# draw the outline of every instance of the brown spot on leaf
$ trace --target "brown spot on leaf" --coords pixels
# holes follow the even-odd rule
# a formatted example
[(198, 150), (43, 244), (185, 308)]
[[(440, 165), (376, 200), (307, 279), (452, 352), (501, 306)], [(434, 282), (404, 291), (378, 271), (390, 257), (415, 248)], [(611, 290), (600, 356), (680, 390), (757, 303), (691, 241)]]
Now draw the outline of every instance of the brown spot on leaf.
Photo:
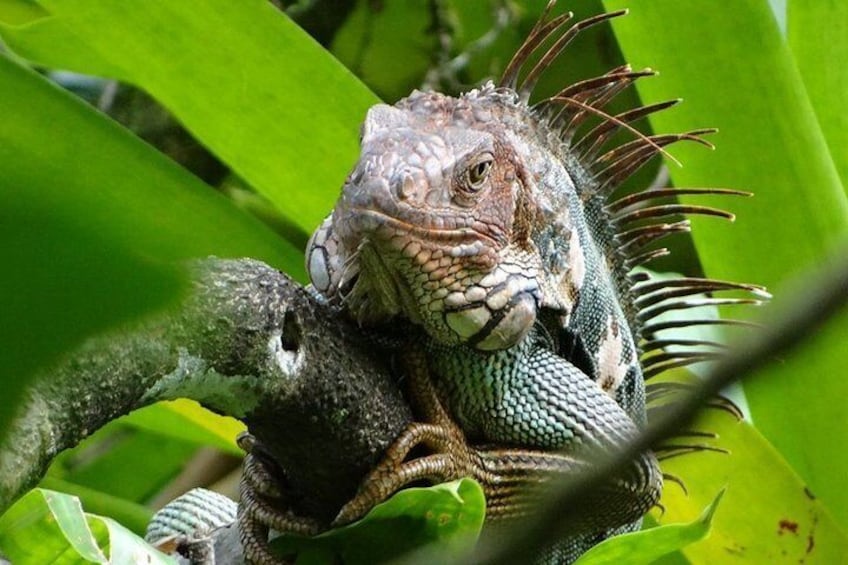
[(779, 535), (783, 535), (787, 531), (793, 534), (797, 535), (798, 531), (798, 523), (787, 519), (781, 519), (778, 524), (779, 527), (778, 532)]
[(814, 535), (810, 534), (807, 539), (807, 543), (806, 552), (809, 555), (813, 550), (815, 545), (815, 541), (813, 536)]
[(812, 500), (816, 500), (816, 496), (813, 493), (809, 488), (810, 487), (806, 486), (804, 488), (804, 492), (807, 497)]

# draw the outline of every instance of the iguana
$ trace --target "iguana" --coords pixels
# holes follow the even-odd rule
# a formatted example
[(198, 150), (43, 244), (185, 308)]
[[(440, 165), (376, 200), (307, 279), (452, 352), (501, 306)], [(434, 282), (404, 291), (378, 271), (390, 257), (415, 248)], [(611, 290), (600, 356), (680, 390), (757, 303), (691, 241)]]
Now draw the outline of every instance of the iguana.
[[(626, 13), (618, 10), (569, 25), (571, 13), (549, 18), (552, 0), (497, 84), (490, 82), (458, 97), (416, 91), (393, 106), (381, 104), (370, 108), (362, 128), (361, 153), (334, 209), (312, 237), (307, 252), (307, 267), (315, 290), (373, 332), (404, 330), (407, 335), (398, 354), (407, 368), (411, 399), (419, 420), (402, 435), (338, 517), (338, 524), (356, 518), (400, 487), (415, 481), (474, 476), (484, 485), (489, 519), (503, 522), (529, 512), (540, 491), (529, 487), (589, 465), (596, 453), (619, 449), (633, 439), (646, 422), (645, 376), (712, 356), (700, 349), (659, 354), (640, 362), (640, 355), (668, 345), (704, 345), (657, 338), (655, 334), (671, 324), (652, 322), (662, 312), (710, 303), (752, 303), (752, 298), (680, 300), (676, 298), (735, 289), (765, 297), (762, 287), (700, 278), (657, 280), (633, 269), (667, 252), (652, 245), (664, 236), (689, 230), (688, 220), (667, 220), (687, 213), (733, 218), (730, 213), (711, 207), (673, 203), (662, 200), (689, 194), (745, 194), (723, 189), (665, 188), (613, 197), (622, 182), (671, 143), (686, 140), (709, 145), (702, 137), (713, 130), (697, 130), (681, 134), (645, 136), (628, 124), (676, 104), (673, 100), (610, 115), (602, 108), (635, 80), (655, 73), (625, 66), (566, 87), (553, 96), (529, 103), (537, 80), (580, 31)], [(623, 476), (616, 477), (574, 523), (574, 535), (539, 554), (542, 562), (569, 562), (607, 536), (635, 529), (660, 496), (663, 478), (654, 454), (645, 452)], [(256, 520), (291, 530), (298, 525), (252, 513), (248, 504), (246, 530)], [(635, 134), (635, 140), (608, 147), (619, 129)], [(428, 455), (407, 459), (419, 444), (431, 450)], [(261, 487), (248, 477), (248, 496)], [(673, 325), (698, 325), (712, 320), (691, 320)], [(247, 546), (257, 545), (256, 536), (246, 535)]]

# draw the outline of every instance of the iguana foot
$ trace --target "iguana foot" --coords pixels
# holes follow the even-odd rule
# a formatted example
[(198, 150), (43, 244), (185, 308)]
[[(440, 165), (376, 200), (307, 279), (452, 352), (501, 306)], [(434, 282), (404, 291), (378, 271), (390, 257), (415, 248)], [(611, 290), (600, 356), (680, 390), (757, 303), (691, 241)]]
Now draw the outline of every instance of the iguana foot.
[(237, 517), (241, 543), (246, 561), (255, 565), (276, 565), (287, 562), (270, 552), (269, 534), (272, 529), (278, 532), (306, 536), (318, 534), (324, 529), (317, 520), (297, 515), (290, 510), (286, 497), (285, 488), (277, 477), (282, 476), (282, 471), (273, 474), (276, 464), (249, 433), (242, 433), (237, 440), (239, 445), (246, 453), (240, 487), (241, 495)]
[[(419, 481), (443, 482), (465, 477), (478, 477), (483, 470), (479, 453), (468, 445), (462, 432), (454, 425), (447, 423), (438, 424), (412, 423), (387, 450), (383, 459), (362, 482), (356, 495), (342, 509), (333, 522), (333, 526), (343, 525), (360, 518), (372, 508), (403, 487)], [(419, 446), (425, 446), (434, 453), (407, 460), (410, 453)]]
[[(332, 525), (339, 526), (360, 518), (374, 506), (401, 489), (422, 480), (434, 483), (473, 477), (482, 487), (485, 493), (487, 522), (506, 523), (524, 518), (535, 511), (549, 494), (551, 485), (568, 477), (589, 470), (592, 466), (590, 460), (560, 452), (537, 450), (519, 447), (471, 446), (457, 430), (444, 426), (428, 424), (412, 424), (389, 449), (384, 459), (363, 481), (356, 496), (342, 508)], [(589, 497), (590, 505), (600, 512), (576, 512), (566, 520), (575, 533), (597, 532), (613, 526), (619, 527), (642, 517), (659, 498), (662, 482), (654, 454), (646, 453), (639, 457), (622, 475), (610, 481)], [(434, 453), (410, 459), (405, 459), (418, 446), (425, 446)]]

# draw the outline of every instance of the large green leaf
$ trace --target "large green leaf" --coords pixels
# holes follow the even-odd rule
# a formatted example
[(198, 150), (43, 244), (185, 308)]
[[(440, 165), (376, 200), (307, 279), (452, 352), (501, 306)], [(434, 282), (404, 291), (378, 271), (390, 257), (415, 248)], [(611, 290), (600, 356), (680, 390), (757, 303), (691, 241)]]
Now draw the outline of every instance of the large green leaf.
[(378, 4), (360, 0), (343, 25), (335, 35), (332, 44), (332, 51), (339, 60), (385, 99), (394, 100), (407, 95), (412, 89), (420, 86), (421, 81), (432, 62), (432, 54), (435, 50), (437, 38), (433, 31), (429, 6), (424, 3), (406, 3), (394, 2)]
[[(740, 562), (753, 563), (782, 562), (837, 563), (848, 551), (848, 536), (821, 502), (812, 495), (803, 482), (776, 450), (749, 424), (721, 411), (709, 410), (702, 414), (693, 425), (694, 429), (710, 431), (718, 435), (717, 439), (696, 441), (729, 452), (725, 453), (709, 451), (672, 458), (662, 463), (663, 471), (681, 479), (689, 492), (684, 492), (680, 485), (667, 480), (661, 501), (666, 511), (652, 513), (653, 519), (667, 525), (690, 520), (722, 489), (726, 492), (712, 526), (710, 537), (707, 541), (688, 546), (682, 551), (694, 563), (719, 563), (734, 555)], [(684, 438), (669, 442), (673, 444), (694, 443)]]
[(410, 551), (432, 544), (434, 546), (425, 549), (431, 557), (421, 562), (444, 562), (449, 555), (459, 555), (473, 547), (482, 527), (485, 514), (485, 500), (481, 486), (470, 478), (424, 488), (411, 488), (400, 491), (385, 502), (374, 507), (364, 518), (347, 526), (310, 538), (285, 537), (275, 540), (273, 547), (282, 554), (299, 552), (298, 563), (320, 565), (342, 562), (351, 565), (388, 562)]
[(608, 539), (593, 547), (576, 561), (576, 565), (596, 565), (621, 563), (625, 561), (632, 563), (650, 563), (659, 558), (704, 539), (709, 533), (713, 517), (724, 492), (720, 491), (715, 498), (696, 519), (688, 523), (670, 524), (618, 536)]
[[(651, 0), (626, 3), (632, 14), (613, 25), (624, 54), (636, 66), (650, 65), (663, 71), (662, 77), (638, 83), (639, 93), (646, 103), (682, 95), (685, 104), (651, 118), (655, 132), (677, 131), (716, 125), (721, 131), (713, 139), (718, 149), (713, 153), (694, 146), (671, 149), (685, 163), (683, 168), (670, 167), (676, 186), (727, 186), (754, 191), (755, 198), (727, 202), (739, 219), (732, 227), (709, 219), (694, 222), (693, 234), (705, 272), (713, 277), (768, 284), (778, 300), (803, 299), (803, 287), (788, 292), (783, 285), (790, 276), (824, 259), (826, 252), (847, 235), (848, 202), (798, 72), (765, 0), (736, 1), (732, 10), (721, 9), (711, 0)], [(745, 384), (755, 424), (838, 515), (848, 525), (848, 491), (844, 487), (844, 477), (848, 471), (848, 456), (834, 452), (834, 445), (848, 445), (848, 426), (832, 424), (844, 421), (843, 408), (833, 400), (844, 396), (844, 368), (848, 363), (848, 350), (843, 343), (848, 321), (844, 318), (817, 338), (816, 345), (769, 369), (768, 373)], [(608, 10), (626, 4), (619, 0), (605, 0)]]
[(5, 267), (0, 283), (0, 379), (4, 392), (0, 408), (0, 430), (5, 430), (11, 407), (28, 374), (49, 364), (88, 335), (133, 318), (173, 300), (184, 283), (181, 271), (162, 262), (209, 254), (258, 257), (302, 276), (300, 254), (256, 221), (232, 208), (227, 201), (150, 147), (69, 94), (7, 58), (0, 56), (0, 171), (0, 261)]
[(116, 519), (134, 531), (143, 533), (152, 512), (140, 506), (156, 499), (171, 481), (183, 471), (187, 461), (198, 452), (198, 448), (211, 445), (238, 457), (244, 453), (235, 445), (234, 438), (245, 426), (234, 419), (213, 414), (192, 401), (184, 400), (162, 402), (136, 411), (100, 429), (74, 448), (59, 454), (53, 462), (40, 486), (73, 494), (79, 497), (87, 508), (93, 512)]
[(848, 67), (844, 64), (848, 57), (848, 3), (841, 0), (789, 0), (787, 7), (788, 15), (787, 31), (790, 46), (822, 129), (843, 184), (848, 188), (848, 114), (845, 110), (848, 105)]
[(244, 424), (232, 417), (222, 416), (205, 409), (196, 402), (188, 399), (179, 399), (174, 401), (165, 401), (136, 411), (121, 420), (124, 424), (201, 446), (211, 446), (236, 456), (242, 456), (244, 452), (235, 443), (236, 436), (245, 429)]
[(83, 442), (76, 449), (64, 452), (58, 459), (59, 465), (51, 465), (49, 476), (60, 478), (64, 481), (140, 504), (147, 503), (184, 469), (186, 461), (197, 452), (197, 445), (150, 432), (129, 428), (119, 421), (111, 424)]
[(4, 26), (1, 36), (17, 54), (46, 66), (117, 78), (141, 86), (170, 110), (192, 133), (306, 232), (310, 232), (328, 212), (358, 151), (357, 134), (366, 109), (378, 99), (297, 26), (265, 0), (182, 2), (155, 0), (140, 2), (93, 2), (85, 0), (41, 0), (37, 3), (52, 15), (24, 26)]
[(2, 21), (18, 25), (23, 24), (48, 15), (46, 11), (33, 2), (17, 0), (0, 0), (0, 21)]
[[(93, 489), (47, 475), (39, 484), (39, 488), (57, 491), (78, 497), (86, 509), (95, 514), (111, 518), (115, 520), (131, 531), (139, 535), (143, 535), (154, 512), (151, 508), (110, 494), (99, 490)], [(112, 481), (117, 480), (112, 475)]]

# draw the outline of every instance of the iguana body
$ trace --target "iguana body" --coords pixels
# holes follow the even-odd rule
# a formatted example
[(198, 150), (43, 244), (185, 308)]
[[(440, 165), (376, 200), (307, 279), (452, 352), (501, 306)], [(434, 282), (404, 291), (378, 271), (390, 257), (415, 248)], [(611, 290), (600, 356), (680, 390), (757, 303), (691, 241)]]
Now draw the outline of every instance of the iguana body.
[[(672, 297), (745, 286), (694, 278), (659, 286), (630, 276), (631, 267), (662, 253), (645, 247), (663, 235), (689, 229), (686, 222), (643, 225), (640, 220), (686, 212), (733, 217), (715, 208), (672, 205), (644, 207), (645, 195), (610, 202), (610, 195), (620, 183), (669, 143), (684, 139), (702, 142), (700, 132), (647, 138), (642, 136), (597, 156), (608, 138), (628, 122), (674, 104), (657, 104), (610, 117), (600, 109), (616, 94), (648, 71), (634, 72), (625, 67), (569, 87), (532, 106), (527, 103), (538, 76), (579, 30), (622, 13), (613, 13), (575, 24), (557, 37), (570, 15), (539, 21), (497, 85), (490, 83), (457, 98), (430, 92), (416, 92), (392, 106), (378, 105), (370, 109), (362, 129), (362, 151), (333, 212), (312, 237), (306, 262), (315, 288), (344, 307), (364, 326), (388, 327), (399, 317), (424, 329), (428, 376), (438, 401), (469, 444), (556, 451), (585, 463), (593, 452), (621, 449), (646, 422), (645, 385), (637, 344), (648, 320), (664, 308), (642, 309)], [(643, 514), (658, 500), (663, 479), (653, 454), (644, 454), (608, 498), (585, 510), (586, 520), (573, 536), (547, 555), (548, 560), (567, 563), (608, 534), (637, 527)], [(390, 490), (372, 486), (383, 481), (395, 487), (419, 478), (452, 478), (442, 465), (401, 465), (401, 455), (391, 454), (388, 465), (374, 473), (343, 518), (353, 517)], [(503, 459), (501, 476), (483, 483), (489, 498), (489, 517), (519, 516), (526, 508), (497, 495), (498, 484), (512, 474), (511, 461)], [(555, 42), (518, 86), (518, 75), (531, 53), (550, 36)], [(579, 139), (574, 136), (586, 119), (600, 115), (602, 122)], [(662, 358), (671, 364), (684, 364), (700, 357), (683, 354)], [(431, 442), (436, 448), (461, 451), (459, 447)], [(691, 189), (682, 193), (723, 192)]]
[[(532, 487), (586, 467), (598, 452), (620, 449), (636, 436), (646, 419), (644, 374), (710, 357), (703, 352), (664, 354), (640, 363), (640, 341), (648, 351), (670, 342), (654, 339), (650, 319), (665, 310), (710, 303), (711, 299), (670, 304), (667, 299), (717, 290), (758, 288), (704, 279), (652, 282), (630, 274), (631, 268), (664, 252), (647, 246), (667, 234), (689, 230), (687, 221), (644, 224), (642, 220), (689, 212), (733, 217), (717, 209), (673, 204), (650, 205), (651, 198), (726, 191), (703, 189), (667, 189), (610, 200), (613, 190), (665, 145), (683, 139), (702, 141), (698, 133), (638, 138), (600, 154), (611, 135), (631, 122), (675, 103), (663, 103), (608, 117), (601, 109), (612, 97), (648, 71), (632, 72), (627, 66), (567, 88), (532, 106), (527, 103), (538, 76), (580, 30), (622, 13), (605, 14), (563, 29), (569, 14), (545, 22), (550, 5), (497, 84), (490, 83), (457, 98), (418, 91), (393, 106), (377, 105), (368, 112), (362, 131), (362, 153), (333, 212), (311, 238), (306, 263), (315, 289), (364, 326), (391, 331), (414, 324), (399, 355), (407, 367), (411, 401), (421, 422), (412, 425), (363, 484), (359, 494), (340, 512), (339, 523), (355, 518), (400, 487), (423, 478), (442, 480), (471, 475), (485, 486), (490, 519), (504, 521), (530, 512), (540, 493)], [(635, 529), (661, 492), (662, 478), (655, 456), (646, 452), (622, 476), (611, 479), (573, 523), (573, 535), (539, 555), (546, 562), (568, 562), (609, 534)], [(554, 42), (519, 83), (517, 79), (532, 53), (549, 38)], [(254, 521), (275, 525), (247, 504), (246, 532)], [(407, 461), (411, 449), (423, 443), (432, 454)], [(586, 132), (587, 119), (601, 116), (600, 123)]]
[[(587, 206), (577, 188), (590, 178), (582, 168), (569, 173), (567, 147), (555, 136), (539, 135), (551, 127), (529, 111), (514, 92), (489, 85), (457, 99), (433, 93), (416, 93), (394, 106), (372, 108), (363, 127), (363, 153), (331, 218), (313, 240), (309, 264), (315, 288), (341, 301), (362, 324), (388, 323), (397, 315), (421, 325), (428, 336), (428, 368), (441, 401), (469, 442), (562, 451), (586, 462), (592, 450), (616, 450), (633, 438), (645, 420), (644, 385), (631, 327), (620, 304), (628, 294), (627, 277), (612, 275), (623, 266), (611, 247), (610, 221), (601, 206)], [(642, 515), (659, 499), (662, 480), (655, 458), (648, 453), (636, 465), (636, 479), (621, 487), (631, 495), (599, 504), (603, 516), (551, 554), (556, 561), (569, 561), (611, 532), (636, 526)], [(483, 482), (490, 500), (489, 517), (518, 516), (527, 508), (494, 507), (493, 485)], [(485, 170), (476, 187), (468, 177)], [(449, 478), (429, 470), (420, 474)]]

